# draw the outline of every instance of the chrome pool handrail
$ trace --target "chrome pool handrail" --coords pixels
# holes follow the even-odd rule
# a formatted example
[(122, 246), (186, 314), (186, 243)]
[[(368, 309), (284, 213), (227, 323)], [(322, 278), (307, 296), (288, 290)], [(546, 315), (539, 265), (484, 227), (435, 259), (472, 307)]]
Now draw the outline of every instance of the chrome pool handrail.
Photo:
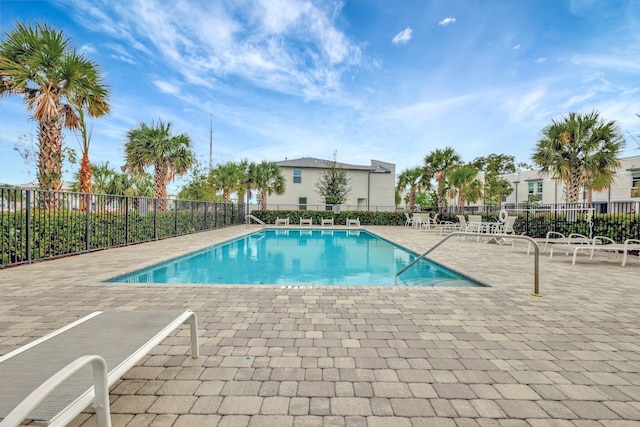
[[(537, 241), (530, 237), (522, 235), (500, 234), (496, 234), (482, 233), (482, 237), (525, 240), (534, 245), (534, 289), (533, 296), (542, 296), (539, 292), (539, 247)], [(398, 277), (409, 268), (422, 259), (450, 238), (454, 236), (477, 236), (480, 234), (473, 232), (454, 231), (446, 236), (413, 261), (400, 270), (395, 276), (395, 285), (398, 285)]]

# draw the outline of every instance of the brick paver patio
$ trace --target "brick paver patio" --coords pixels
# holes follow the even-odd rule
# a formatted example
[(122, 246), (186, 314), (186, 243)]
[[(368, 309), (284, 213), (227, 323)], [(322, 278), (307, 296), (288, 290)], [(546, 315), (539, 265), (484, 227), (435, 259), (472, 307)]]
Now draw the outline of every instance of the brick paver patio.
[[(111, 309), (190, 308), (199, 315), (201, 358), (190, 359), (187, 327), (162, 343), (110, 390), (114, 426), (584, 426), (640, 426), (640, 262), (634, 256), (623, 269), (618, 261), (599, 255), (592, 261), (583, 255), (573, 267), (569, 256), (540, 254), (540, 297), (533, 296), (533, 255), (526, 256), (526, 244), (517, 244), (513, 252), (510, 247), (453, 239), (434, 251), (432, 258), (491, 286), (484, 288), (316, 287), (309, 289), (283, 289), (278, 286), (127, 285), (102, 283), (108, 278), (250, 232), (242, 226), (2, 270), (0, 270), (0, 355), (96, 310)], [(441, 237), (404, 227), (366, 227), (377, 234), (421, 253)], [(88, 412), (77, 417), (72, 426), (93, 426), (96, 420)]]

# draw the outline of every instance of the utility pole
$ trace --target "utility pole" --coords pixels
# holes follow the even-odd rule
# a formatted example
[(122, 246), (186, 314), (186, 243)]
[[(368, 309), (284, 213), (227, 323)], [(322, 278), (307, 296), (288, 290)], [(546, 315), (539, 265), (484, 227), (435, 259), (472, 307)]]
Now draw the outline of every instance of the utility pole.
[(212, 164), (213, 160), (212, 152), (213, 142), (213, 129), (212, 127), (213, 115), (214, 114), (210, 113), (210, 143), (209, 162), (209, 166), (211, 170), (213, 166)]

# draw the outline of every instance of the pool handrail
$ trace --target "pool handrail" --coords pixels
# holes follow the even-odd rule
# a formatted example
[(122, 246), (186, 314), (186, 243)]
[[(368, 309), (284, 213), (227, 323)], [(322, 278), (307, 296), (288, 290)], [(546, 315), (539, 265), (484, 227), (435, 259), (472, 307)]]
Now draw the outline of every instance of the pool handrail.
[(257, 223), (261, 225), (262, 226), (260, 227), (264, 229), (266, 226), (265, 222), (261, 220), (255, 216), (251, 214), (249, 214), (245, 216), (246, 226), (247, 227), (251, 224), (251, 220), (253, 220)]
[[(501, 234), (482, 233), (482, 237), (512, 239), (525, 240), (534, 245), (534, 289), (533, 296), (542, 296), (539, 292), (539, 249), (538, 242), (534, 239), (528, 236), (523, 235)], [(473, 232), (455, 231), (449, 234), (417, 258), (400, 270), (395, 276), (395, 285), (398, 285), (398, 277), (409, 268), (422, 259), (450, 238), (454, 236), (478, 236), (478, 233)]]

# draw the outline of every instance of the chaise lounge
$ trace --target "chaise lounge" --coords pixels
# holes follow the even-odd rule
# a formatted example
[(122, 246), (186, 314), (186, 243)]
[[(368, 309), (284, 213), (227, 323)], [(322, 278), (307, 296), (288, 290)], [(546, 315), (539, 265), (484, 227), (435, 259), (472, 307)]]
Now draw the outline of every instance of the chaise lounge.
[(170, 334), (182, 324), (189, 323), (191, 331), (191, 354), (194, 358), (199, 356), (198, 343), (197, 320), (195, 313), (189, 310), (143, 311), (112, 310), (104, 312), (95, 312), (1, 357), (0, 362), (0, 427), (18, 426), (25, 419), (41, 422), (54, 426), (65, 426), (92, 403), (95, 409), (98, 427), (107, 427), (111, 426), (108, 388), (118, 380)]

